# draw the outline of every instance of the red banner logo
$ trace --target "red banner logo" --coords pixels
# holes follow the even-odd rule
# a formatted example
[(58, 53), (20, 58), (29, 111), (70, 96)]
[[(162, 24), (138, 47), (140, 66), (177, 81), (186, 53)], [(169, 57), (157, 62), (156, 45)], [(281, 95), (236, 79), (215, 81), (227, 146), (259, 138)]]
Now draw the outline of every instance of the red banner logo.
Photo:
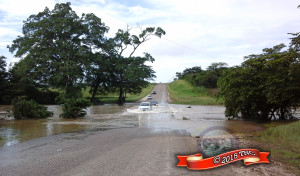
[(245, 165), (248, 165), (260, 163), (270, 163), (267, 158), (269, 154), (269, 152), (259, 152), (259, 150), (255, 149), (238, 149), (240, 150), (236, 150), (228, 152), (215, 156), (209, 158), (203, 159), (202, 154), (198, 153), (199, 154), (182, 156), (177, 155), (179, 162), (176, 166), (182, 166), (192, 170), (203, 170), (210, 169), (222, 166), (236, 161), (243, 160)]

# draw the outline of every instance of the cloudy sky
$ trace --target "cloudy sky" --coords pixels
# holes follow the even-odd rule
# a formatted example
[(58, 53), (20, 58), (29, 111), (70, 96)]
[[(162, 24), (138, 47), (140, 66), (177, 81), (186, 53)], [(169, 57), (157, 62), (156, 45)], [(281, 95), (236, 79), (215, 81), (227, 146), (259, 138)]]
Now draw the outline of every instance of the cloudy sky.
[[(139, 25), (145, 27), (150, 26), (163, 28), (167, 34), (161, 38), (153, 38), (139, 48), (136, 55), (140, 55), (144, 52), (149, 52), (156, 60), (152, 65), (157, 74), (156, 82), (170, 82), (174, 77), (176, 72), (180, 72), (187, 68), (195, 66), (200, 66), (204, 69), (213, 62), (225, 62), (232, 66), (241, 64), (244, 60), (243, 57), (251, 54), (260, 53), (263, 48), (270, 47), (280, 43), (289, 44), (289, 37), (288, 33), (300, 32), (300, 9), (296, 8), (300, 4), (299, 0), (70, 0), (72, 9), (76, 11), (79, 16), (83, 13), (93, 13), (100, 17), (110, 29), (108, 36), (113, 36), (117, 29), (125, 29), (127, 25), (132, 26)], [(57, 0), (0, 0), (0, 54), (8, 58), (7, 63), (16, 62), (20, 58), (14, 58), (7, 48), (18, 35), (22, 35), (22, 29), (23, 21), (27, 19), (31, 14), (36, 14), (42, 11), (47, 6), (52, 10), (55, 4), (69, 1)]]

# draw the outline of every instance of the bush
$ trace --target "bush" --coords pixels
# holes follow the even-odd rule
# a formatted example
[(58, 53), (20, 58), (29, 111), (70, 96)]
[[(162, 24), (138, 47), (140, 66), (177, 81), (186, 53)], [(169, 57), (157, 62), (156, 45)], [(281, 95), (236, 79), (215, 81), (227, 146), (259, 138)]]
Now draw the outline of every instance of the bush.
[(89, 106), (90, 106), (90, 102), (88, 100), (81, 98), (69, 98), (64, 100), (64, 104), (62, 108), (63, 112), (64, 113), (60, 114), (60, 117), (67, 118), (75, 118), (84, 117), (86, 115), (86, 111), (82, 110), (85, 109)]
[(42, 118), (46, 118), (50, 116), (51, 116), (51, 112), (47, 111), (47, 108), (43, 106), (38, 104), (33, 100), (26, 100), (26, 97), (23, 96), (14, 98), (12, 103), (13, 105), (13, 115), (15, 119), (30, 118), (34, 118), (38, 119)]

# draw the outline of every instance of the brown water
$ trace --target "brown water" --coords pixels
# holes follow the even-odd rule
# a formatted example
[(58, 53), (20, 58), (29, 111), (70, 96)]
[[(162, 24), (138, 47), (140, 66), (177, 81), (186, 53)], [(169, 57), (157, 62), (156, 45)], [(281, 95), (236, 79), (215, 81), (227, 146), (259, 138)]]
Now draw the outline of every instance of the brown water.
[[(153, 133), (164, 131), (169, 131), (176, 130), (190, 133), (193, 136), (198, 136), (206, 129), (213, 127), (225, 127), (232, 130), (235, 133), (250, 133), (260, 131), (264, 129), (262, 125), (257, 123), (239, 120), (227, 120), (224, 115), (225, 108), (222, 106), (192, 106), (192, 108), (188, 108), (184, 105), (173, 105), (167, 104), (155, 107), (150, 111), (143, 112), (137, 110), (138, 106), (133, 104), (123, 106), (113, 105), (90, 106), (87, 110), (87, 117), (79, 119), (62, 119), (58, 117), (61, 112), (61, 107), (57, 105), (52, 105), (48, 106), (48, 110), (52, 111), (54, 115), (50, 118), (37, 120), (33, 119), (17, 120), (12, 120), (0, 119), (0, 136), (2, 139), (0, 142), (0, 146), (8, 146), (33, 139), (56, 134), (80, 131), (93, 130), (106, 130), (116, 128), (148, 128), (152, 129)], [(213, 130), (215, 131), (209, 135), (223, 135), (224, 131)], [(189, 119), (184, 121), (183, 118)]]
[[(56, 134), (72, 132), (94, 129), (105, 129), (116, 128), (110, 123), (104, 122), (106, 121), (114, 119), (114, 116), (119, 116), (121, 112), (125, 110), (125, 108), (130, 106), (107, 105), (97, 106), (92, 106), (87, 109), (88, 118), (74, 119), (63, 119), (58, 117), (61, 112), (61, 107), (57, 105), (48, 105), (48, 110), (53, 112), (54, 116), (47, 119), (26, 119), (20, 120), (8, 119), (0, 118), (0, 146), (9, 146), (15, 144), (33, 139)], [(6, 105), (5, 109), (10, 109), (10, 107)]]

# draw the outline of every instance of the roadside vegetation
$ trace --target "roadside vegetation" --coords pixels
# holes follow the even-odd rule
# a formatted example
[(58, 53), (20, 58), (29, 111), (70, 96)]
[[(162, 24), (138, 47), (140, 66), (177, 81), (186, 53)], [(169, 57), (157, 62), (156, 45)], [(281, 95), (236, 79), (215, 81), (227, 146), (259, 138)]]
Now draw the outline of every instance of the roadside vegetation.
[(271, 149), (272, 160), (273, 159), (282, 162), (289, 166), (292, 166), (296, 168), (296, 170), (293, 170), (298, 174), (300, 174), (300, 121), (298, 120), (299, 121), (284, 124), (282, 123), (278, 123), (278, 122), (268, 128), (259, 134), (254, 138), (259, 142), (260, 142), (262, 146), (266, 145), (267, 147)]
[(208, 93), (208, 90), (204, 87), (198, 87), (194, 86), (189, 82), (185, 80), (176, 80), (169, 84), (168, 85), (168, 89), (169, 95), (172, 101), (172, 103), (178, 104), (182, 104), (203, 105), (218, 105), (223, 104), (223, 100), (222, 99), (218, 99), (213, 95)]
[(293, 33), (291, 40), (290, 45), (280, 44), (273, 47), (263, 49), (261, 54), (253, 54), (245, 57), (245, 61), (240, 66), (228, 67), (226, 63), (213, 63), (204, 70), (199, 66), (185, 69), (183, 72), (177, 72), (175, 81), (169, 85), (169, 89), (172, 99), (177, 103), (200, 104), (219, 104), (207, 98), (209, 90), (213, 89), (217, 96), (223, 100), (226, 108), (225, 113), (225, 117), (234, 118), (257, 119), (262, 121), (281, 120), (290, 120), (295, 118), (295, 111), (300, 105), (300, 51), (300, 33)]
[(251, 119), (255, 118), (264, 121), (277, 120), (275, 119), (286, 120), (293, 119), (296, 108), (300, 106), (300, 63), (299, 56), (300, 34), (293, 34), (294, 36), (289, 47), (286, 47), (283, 43), (270, 48), (265, 48), (261, 54), (255, 54), (245, 57), (245, 61), (239, 66), (233, 67), (225, 71), (222, 77), (218, 80), (219, 93), (224, 97), (226, 109), (225, 115), (228, 117), (240, 117)]
[(37, 119), (46, 118), (50, 116), (51, 114), (48, 110), (47, 112), (47, 108), (41, 105), (40, 105), (33, 100), (27, 100), (26, 97), (22, 96), (24, 97), (18, 97), (14, 98), (13, 103), (12, 101), (13, 107), (13, 115), (15, 119), (29, 118), (33, 118)]
[(217, 83), (218, 79), (223, 75), (224, 70), (228, 69), (228, 65), (223, 62), (213, 63), (204, 70), (200, 66), (196, 66), (191, 68), (187, 68), (182, 72), (176, 72), (176, 77), (172, 83), (168, 84), (168, 90), (173, 103), (183, 104), (206, 105), (220, 105), (224, 103), (223, 98), (217, 96), (218, 90)]

